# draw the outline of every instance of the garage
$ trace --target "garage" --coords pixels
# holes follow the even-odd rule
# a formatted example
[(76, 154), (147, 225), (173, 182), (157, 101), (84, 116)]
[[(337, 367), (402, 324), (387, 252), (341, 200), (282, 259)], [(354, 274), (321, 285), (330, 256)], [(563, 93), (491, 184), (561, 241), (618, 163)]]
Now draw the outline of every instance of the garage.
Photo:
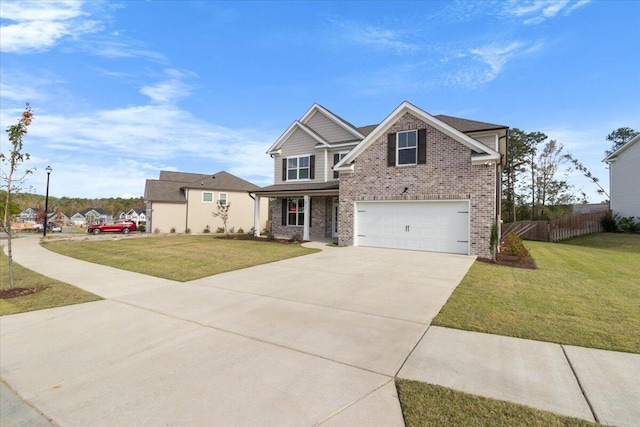
[(469, 201), (377, 201), (375, 202), (357, 202), (355, 208), (355, 246), (363, 246), (464, 254), (469, 254)]

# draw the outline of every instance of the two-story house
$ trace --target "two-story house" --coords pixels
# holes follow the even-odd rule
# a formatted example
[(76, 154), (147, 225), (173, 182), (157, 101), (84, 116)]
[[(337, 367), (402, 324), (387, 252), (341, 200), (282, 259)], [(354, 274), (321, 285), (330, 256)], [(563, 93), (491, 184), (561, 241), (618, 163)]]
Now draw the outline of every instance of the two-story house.
[(292, 124), (267, 152), (274, 160), (274, 184), (256, 192), (256, 213), (262, 197), (272, 198), (272, 234), (284, 236), (298, 235), (302, 239), (337, 237), (340, 244), (467, 254), (489, 257), (491, 228), (500, 219), (501, 161), (506, 149), (509, 128), (505, 126), (447, 116), (434, 116), (405, 101), (378, 124), (358, 128), (316, 103), (299, 119)]

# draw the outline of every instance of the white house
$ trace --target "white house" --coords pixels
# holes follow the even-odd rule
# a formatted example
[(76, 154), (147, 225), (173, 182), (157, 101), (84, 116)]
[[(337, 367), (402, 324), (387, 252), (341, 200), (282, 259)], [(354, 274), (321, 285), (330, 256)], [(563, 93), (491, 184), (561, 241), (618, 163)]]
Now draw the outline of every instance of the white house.
[(604, 161), (609, 165), (610, 183), (610, 196), (611, 200), (610, 204), (613, 214), (617, 214), (621, 217), (631, 217), (640, 218), (640, 133), (625, 144), (605, 158)]

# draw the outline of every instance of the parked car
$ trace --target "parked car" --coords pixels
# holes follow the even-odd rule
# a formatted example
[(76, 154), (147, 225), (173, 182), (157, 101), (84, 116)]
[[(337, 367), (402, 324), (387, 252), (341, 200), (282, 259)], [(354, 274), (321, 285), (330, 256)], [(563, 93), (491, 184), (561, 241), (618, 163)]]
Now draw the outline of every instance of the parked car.
[(32, 231), (41, 232), (43, 229), (43, 225), (39, 223), (37, 223), (33, 225), (31, 229)]
[(114, 222), (106, 224), (95, 224), (91, 225), (87, 228), (88, 233), (95, 234), (99, 234), (103, 232), (121, 232), (127, 234), (133, 231), (136, 231), (136, 225), (134, 221), (128, 220), (118, 220)]
[(49, 231), (52, 232), (62, 232), (62, 228), (60, 225), (54, 224), (49, 224)]

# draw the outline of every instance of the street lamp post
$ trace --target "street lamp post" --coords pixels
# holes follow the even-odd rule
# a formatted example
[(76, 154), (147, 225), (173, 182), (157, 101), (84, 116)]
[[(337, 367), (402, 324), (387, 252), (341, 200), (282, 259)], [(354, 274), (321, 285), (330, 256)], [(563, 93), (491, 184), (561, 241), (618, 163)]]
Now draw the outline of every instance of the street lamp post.
[(49, 180), (52, 170), (53, 169), (49, 166), (46, 167), (47, 177), (46, 192), (45, 201), (44, 226), (44, 232), (43, 237), (46, 237), (48, 225), (48, 208), (49, 186)]

